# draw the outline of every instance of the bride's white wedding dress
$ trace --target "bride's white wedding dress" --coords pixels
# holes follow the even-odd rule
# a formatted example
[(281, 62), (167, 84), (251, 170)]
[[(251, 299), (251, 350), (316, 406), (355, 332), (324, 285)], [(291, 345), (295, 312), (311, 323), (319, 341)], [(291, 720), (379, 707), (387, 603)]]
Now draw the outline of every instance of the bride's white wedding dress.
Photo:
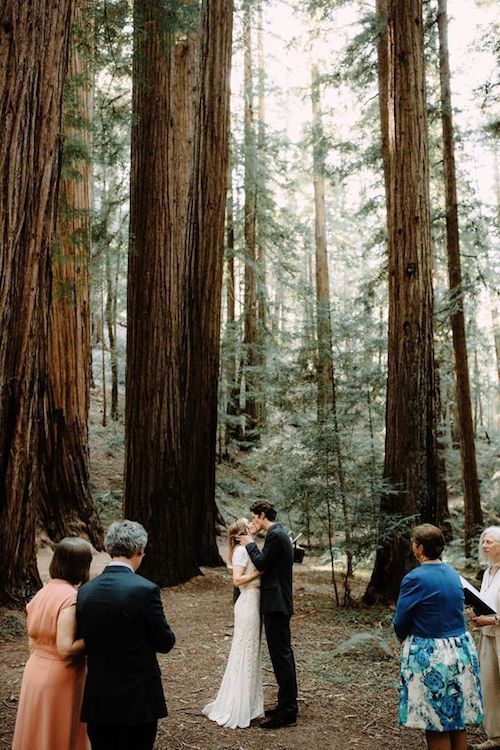
[[(210, 719), (227, 728), (248, 727), (252, 719), (264, 715), (261, 653), (260, 583), (260, 577), (240, 586), (240, 594), (234, 606), (234, 632), (228, 661), (219, 691), (215, 700), (204, 707), (202, 712)], [(239, 546), (234, 549), (232, 564), (243, 566), (245, 576), (256, 570), (244, 547)]]

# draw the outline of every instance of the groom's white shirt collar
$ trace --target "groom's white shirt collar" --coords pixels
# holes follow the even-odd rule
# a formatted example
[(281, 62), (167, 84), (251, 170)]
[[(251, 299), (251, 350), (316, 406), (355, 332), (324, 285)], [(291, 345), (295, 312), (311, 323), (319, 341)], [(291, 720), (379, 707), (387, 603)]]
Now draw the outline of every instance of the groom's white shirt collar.
[(128, 568), (133, 572), (135, 572), (133, 568), (130, 564), (124, 562), (118, 561), (112, 561), (105, 567), (116, 566), (120, 566)]

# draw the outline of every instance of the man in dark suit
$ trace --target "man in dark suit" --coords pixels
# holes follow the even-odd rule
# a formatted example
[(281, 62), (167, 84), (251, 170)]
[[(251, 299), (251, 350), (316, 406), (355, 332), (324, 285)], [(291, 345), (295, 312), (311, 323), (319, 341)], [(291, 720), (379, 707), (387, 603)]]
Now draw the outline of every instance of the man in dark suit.
[(292, 588), (293, 547), (290, 539), (280, 524), (275, 522), (276, 512), (272, 504), (266, 501), (258, 501), (251, 507), (252, 521), (250, 528), (253, 534), (262, 530), (266, 532), (265, 544), (261, 552), (250, 535), (240, 536), (240, 544), (244, 545), (255, 567), (262, 572), (261, 581), (261, 608), (269, 651), (278, 686), (278, 702), (276, 707), (265, 712), (268, 720), (260, 724), (261, 728), (272, 729), (295, 724), (298, 712), (296, 671), (293, 651), (291, 646), (290, 621), (293, 611)]
[(79, 631), (85, 642), (88, 661), (88, 669), (84, 693), (81, 718), (86, 723), (92, 750), (152, 750), (156, 736), (158, 719), (167, 715), (167, 711), (156, 652), (167, 653), (174, 647), (175, 637), (165, 618), (158, 587), (148, 580), (136, 574), (142, 560), (147, 541), (147, 532), (139, 523), (125, 520), (112, 523), (105, 538), (105, 546), (112, 559), (102, 573), (81, 587), (77, 602), (77, 619)]

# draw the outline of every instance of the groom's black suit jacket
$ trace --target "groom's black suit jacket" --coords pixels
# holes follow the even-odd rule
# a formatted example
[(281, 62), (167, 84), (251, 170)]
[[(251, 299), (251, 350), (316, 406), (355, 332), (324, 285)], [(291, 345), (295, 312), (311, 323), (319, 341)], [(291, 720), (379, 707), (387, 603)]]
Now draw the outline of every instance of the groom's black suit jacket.
[(261, 582), (261, 593), (260, 606), (262, 614), (281, 613), (288, 615), (293, 615), (292, 581), (293, 549), (292, 543), (280, 523), (274, 523), (268, 530), (262, 551), (260, 551), (255, 542), (249, 543), (246, 548), (251, 559), (257, 570), (262, 571)]
[(77, 599), (77, 619), (79, 632), (85, 641), (88, 665), (81, 717), (83, 721), (99, 724), (136, 725), (153, 722), (167, 713), (156, 652), (168, 653), (174, 647), (175, 637), (166, 620), (157, 586), (124, 566), (110, 565), (104, 569), (103, 573), (82, 586)]

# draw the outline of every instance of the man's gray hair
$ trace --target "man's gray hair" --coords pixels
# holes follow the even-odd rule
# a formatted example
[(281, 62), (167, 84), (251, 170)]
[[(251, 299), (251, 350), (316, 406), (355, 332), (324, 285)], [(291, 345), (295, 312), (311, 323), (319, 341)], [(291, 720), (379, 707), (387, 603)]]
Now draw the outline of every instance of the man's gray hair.
[(138, 522), (127, 520), (113, 522), (110, 526), (106, 535), (104, 543), (106, 550), (111, 557), (125, 557), (129, 559), (137, 552), (145, 549), (148, 538), (148, 534), (142, 525)]
[(486, 536), (491, 536), (496, 542), (500, 542), (500, 526), (495, 526), (495, 525), (487, 528), (482, 532), (479, 541), (479, 547), (478, 552), (479, 562), (484, 565), (488, 565), (492, 563), (490, 562), (486, 556), (482, 548), (483, 541)]

